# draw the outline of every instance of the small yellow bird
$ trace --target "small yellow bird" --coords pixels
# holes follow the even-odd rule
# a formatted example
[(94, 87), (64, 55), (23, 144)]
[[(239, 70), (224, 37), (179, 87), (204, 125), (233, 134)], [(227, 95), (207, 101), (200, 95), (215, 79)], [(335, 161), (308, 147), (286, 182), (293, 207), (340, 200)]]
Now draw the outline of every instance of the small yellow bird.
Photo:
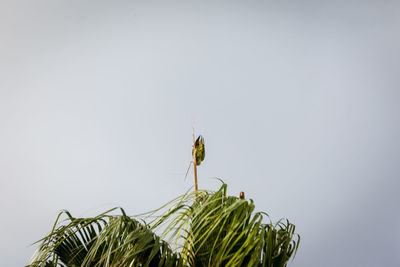
[[(196, 161), (197, 166), (199, 166), (204, 159), (205, 157), (205, 151), (204, 138), (200, 135), (199, 135), (195, 142), (195, 149), (192, 150), (192, 153), (193, 157)], [(196, 153), (195, 155), (193, 154)]]

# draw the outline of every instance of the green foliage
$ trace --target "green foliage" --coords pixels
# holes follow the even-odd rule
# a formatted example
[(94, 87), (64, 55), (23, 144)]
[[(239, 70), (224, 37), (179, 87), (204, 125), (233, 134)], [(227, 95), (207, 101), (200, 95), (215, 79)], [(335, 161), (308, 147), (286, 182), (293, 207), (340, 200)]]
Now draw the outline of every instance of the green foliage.
[[(64, 266), (70, 267), (81, 266), (93, 267), (98, 266), (255, 266), (282, 267), (286, 266), (289, 259), (296, 253), (299, 243), (299, 236), (294, 233), (295, 227), (287, 220), (276, 223), (262, 223), (267, 214), (259, 212), (254, 212), (255, 207), (252, 200), (243, 200), (236, 197), (227, 196), (227, 185), (223, 184), (219, 190), (213, 193), (205, 191), (191, 192), (180, 197), (153, 212), (141, 216), (131, 217), (126, 215), (122, 208), (121, 215), (109, 215), (114, 209), (93, 218), (73, 218), (69, 212), (65, 211), (60, 213), (50, 234), (43, 238), (30, 266), (43, 266), (47, 267)], [(59, 223), (60, 217), (64, 213), (67, 217), (65, 225)], [(146, 223), (142, 218), (151, 222)]]

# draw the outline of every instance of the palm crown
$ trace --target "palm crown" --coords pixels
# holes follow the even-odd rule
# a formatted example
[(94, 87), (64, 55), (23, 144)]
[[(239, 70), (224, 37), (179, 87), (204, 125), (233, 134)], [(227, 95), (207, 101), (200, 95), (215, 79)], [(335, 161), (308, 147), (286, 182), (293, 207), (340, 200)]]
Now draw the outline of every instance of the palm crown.
[[(62, 212), (58, 217), (53, 229), (49, 235), (40, 240), (41, 243), (29, 267), (79, 267), (124, 266), (142, 267), (146, 266), (173, 267), (216, 267), (220, 266), (279, 267), (285, 267), (298, 248), (299, 238), (294, 232), (295, 226), (286, 220), (276, 223), (268, 222), (268, 216), (262, 212), (254, 212), (255, 206), (252, 200), (247, 200), (227, 195), (227, 185), (223, 183), (217, 192), (199, 191), (189, 193), (177, 198), (163, 207), (168, 210), (157, 216), (154, 212), (145, 217), (137, 216), (133, 217), (129, 216), (121, 209), (121, 215), (110, 215), (110, 211), (99, 215), (93, 218), (75, 218), (68, 212)], [(60, 226), (60, 218), (62, 214), (67, 214), (67, 219)]]

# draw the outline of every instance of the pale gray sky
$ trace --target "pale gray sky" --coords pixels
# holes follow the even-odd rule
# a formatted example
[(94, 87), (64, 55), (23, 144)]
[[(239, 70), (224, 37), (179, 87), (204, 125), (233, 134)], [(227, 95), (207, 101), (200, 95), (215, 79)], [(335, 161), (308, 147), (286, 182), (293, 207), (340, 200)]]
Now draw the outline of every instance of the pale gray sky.
[(295, 267), (357, 267), (394, 267), (400, 265), (399, 177), (400, 173), (400, 88), (400, 4), (395, 1), (229, 1), (219, 3), (200, 1), (3, 1), (0, 5), (0, 203), (1, 212), (0, 245), (2, 266), (21, 266), (27, 263), (34, 249), (30, 244), (47, 234), (59, 210), (67, 209), (77, 216), (90, 216), (114, 206), (122, 206), (132, 215), (153, 209), (184, 192), (192, 185), (192, 179), (183, 180), (191, 152), (191, 124), (194, 119), (197, 131), (205, 137), (207, 156), (199, 171), (201, 189), (218, 189), (219, 183), (212, 177), (219, 177), (229, 184), (229, 193), (236, 195), (242, 190), (255, 201), (257, 209), (269, 213), (274, 220), (287, 216), (295, 225), (302, 239), (297, 258), (289, 265)]

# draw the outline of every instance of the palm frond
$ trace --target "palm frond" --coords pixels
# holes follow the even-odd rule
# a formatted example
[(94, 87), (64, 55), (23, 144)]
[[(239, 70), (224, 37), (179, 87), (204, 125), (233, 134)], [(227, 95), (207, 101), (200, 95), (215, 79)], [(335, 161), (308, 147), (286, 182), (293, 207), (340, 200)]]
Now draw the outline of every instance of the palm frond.
[[(300, 238), (295, 232), (295, 226), (285, 219), (273, 224), (265, 213), (255, 211), (255, 206), (252, 200), (246, 200), (231, 196), (227, 196), (227, 186), (224, 182), (218, 191), (214, 192), (204, 191), (189, 192), (177, 198), (156, 211), (139, 216), (131, 217), (126, 215), (122, 208), (121, 215), (110, 215), (113, 209), (93, 218), (74, 218), (66, 211), (60, 213), (50, 234), (38, 242), (42, 242), (30, 266), (42, 266), (49, 267), (62, 266), (69, 267), (82, 266), (86, 267), (109, 266), (197, 266), (250, 266), (285, 267), (290, 258), (294, 257), (299, 245)], [(67, 219), (63, 224), (59, 222), (61, 215), (66, 215)], [(268, 219), (267, 223), (263, 222)]]
[(38, 251), (29, 266), (64, 266), (69, 267), (84, 266), (177, 266), (182, 261), (177, 254), (173, 253), (168, 244), (155, 235), (148, 226), (126, 215), (122, 209), (122, 215), (114, 216), (108, 214), (114, 209), (93, 218), (74, 218), (67, 212), (63, 211), (58, 217), (59, 219), (62, 214), (68, 215), (67, 221), (70, 222), (55, 229), (46, 237), (40, 240), (41, 244)]
[(216, 192), (201, 191), (189, 193), (176, 200), (176, 203), (153, 224), (153, 231), (161, 226), (165, 229), (162, 236), (169, 237), (170, 242), (176, 245), (176, 251), (181, 253), (182, 257), (189, 266), (268, 266), (281, 267), (286, 266), (288, 261), (297, 251), (300, 237), (294, 233), (294, 225), (288, 221), (275, 223), (262, 223), (267, 214), (260, 212), (254, 212), (255, 206), (252, 200), (247, 201), (227, 195), (227, 185), (223, 183), (220, 189)]

